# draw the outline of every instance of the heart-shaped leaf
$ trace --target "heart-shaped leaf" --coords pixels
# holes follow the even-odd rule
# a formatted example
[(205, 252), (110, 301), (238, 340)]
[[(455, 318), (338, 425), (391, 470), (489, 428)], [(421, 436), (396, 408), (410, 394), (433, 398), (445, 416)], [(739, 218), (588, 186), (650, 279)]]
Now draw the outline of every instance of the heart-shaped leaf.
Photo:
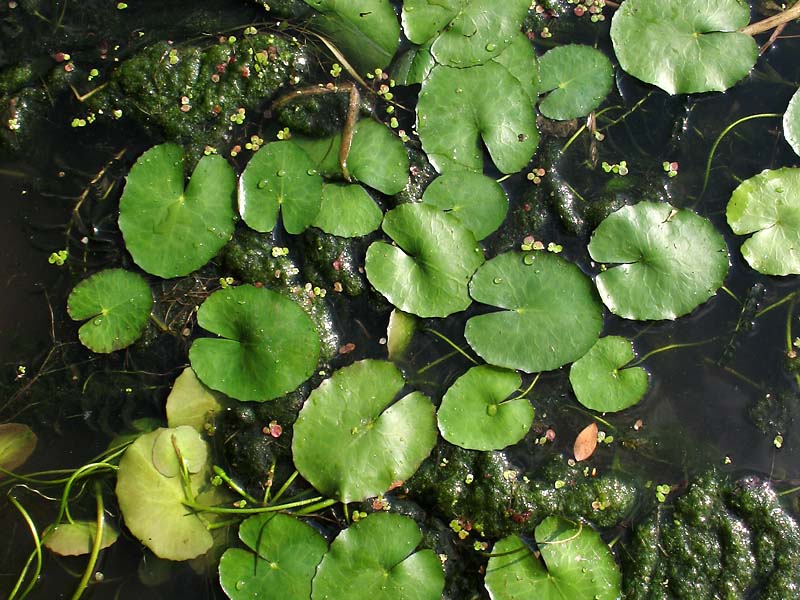
[(648, 382), (647, 372), (641, 367), (622, 368), (635, 358), (632, 341), (618, 336), (608, 336), (598, 340), (588, 353), (572, 364), (569, 377), (572, 387), (579, 402), (588, 408), (600, 412), (614, 412), (623, 410), (639, 402), (647, 390)]
[(571, 44), (554, 48), (546, 52), (539, 61), (539, 93), (547, 95), (540, 102), (539, 109), (544, 116), (550, 119), (567, 120), (587, 115), (599, 106), (610, 91), (613, 81), (613, 69), (611, 63), (603, 53), (589, 46)]
[(79, 330), (79, 338), (86, 347), (97, 353), (109, 353), (128, 346), (134, 342), (142, 335), (150, 317), (153, 302), (152, 293), (146, 281), (136, 273), (122, 269), (108, 269), (95, 274), (79, 283), (69, 295), (67, 306), (70, 317), (75, 320), (87, 321)]
[(356, 237), (365, 235), (375, 230), (380, 226), (383, 216), (381, 209), (363, 188), (359, 185), (324, 184), (322, 191), (322, 202), (319, 211), (311, 224), (327, 233), (341, 237)]
[(495, 231), (504, 221), (508, 208), (508, 200), (502, 187), (494, 180), (480, 173), (466, 172), (454, 173), (445, 174), (433, 180), (426, 189), (423, 196), (423, 201), (453, 215), (475, 234), (476, 239), (482, 240)]
[[(187, 509), (184, 503), (186, 498), (181, 477), (166, 477), (153, 465), (153, 450), (157, 439), (162, 435), (168, 435), (176, 430), (162, 428), (140, 436), (125, 452), (120, 462), (117, 476), (116, 495), (127, 527), (141, 542), (161, 558), (178, 561), (197, 557), (211, 548), (213, 540), (205, 522), (195, 513)], [(201, 487), (206, 478), (205, 471), (190, 476), (190, 482), (195, 493)]]
[(728, 273), (729, 265), (727, 248), (723, 239), (709, 220), (687, 209), (677, 209), (667, 203), (641, 202), (635, 205), (625, 206), (608, 216), (593, 233), (588, 248), (593, 260), (602, 263), (618, 263), (618, 265), (600, 273), (595, 280), (603, 303), (615, 314), (625, 318), (643, 320), (673, 319), (690, 312), (714, 295)]
[(485, 584), (493, 600), (521, 600), (532, 598), (539, 600), (617, 600), (621, 593), (621, 578), (619, 570), (609, 549), (597, 532), (585, 525), (573, 523), (559, 517), (547, 517), (536, 528), (534, 536), (542, 559), (537, 558), (522, 540), (514, 534), (495, 543), (486, 569)]
[(444, 586), (444, 577), (439, 557), (430, 549), (413, 552), (422, 540), (422, 534), (413, 519), (397, 514), (380, 512), (372, 514), (342, 531), (332, 543), (319, 566), (312, 587), (312, 600), (334, 599), (339, 600), (435, 600), (440, 599)]
[(472, 368), (456, 380), (444, 395), (438, 413), (439, 428), (444, 439), (451, 443), (468, 449), (483, 450), (501, 449), (520, 441), (529, 430), (534, 418), (534, 409), (525, 397), (508, 398), (522, 385), (518, 373), (486, 365), (482, 365)]
[(320, 352), (320, 341), (312, 321), (300, 306), (278, 293), (264, 288), (245, 285), (216, 291), (204, 301), (197, 314), (198, 325), (222, 338), (201, 338), (194, 341), (189, 354), (192, 366), (203, 383), (236, 399), (261, 401), (276, 398), (294, 390), (310, 376), (316, 367)]
[(255, 515), (245, 520), (239, 527), (239, 537), (249, 550), (238, 548), (228, 548), (222, 556), (219, 565), (220, 584), (227, 596), (233, 600), (255, 599), (308, 600), (311, 594), (311, 582), (316, 569), (327, 549), (325, 538), (310, 526), (291, 516), (277, 513)]
[(625, 0), (615, 13), (612, 21), (611, 36), (615, 53), (622, 69), (637, 78), (657, 86), (671, 94), (694, 93), (725, 90), (746, 76), (757, 60), (758, 47), (752, 37), (738, 31), (749, 24), (750, 6), (741, 0)]
[(166, 409), (167, 421), (170, 428), (174, 428), (184, 425), (190, 426), (197, 430), (202, 432), (206, 423), (223, 408), (220, 399), (221, 395), (209, 389), (200, 382), (191, 367), (187, 367), (177, 378), (169, 395), (166, 402)]
[(796, 154), (800, 155), (800, 89), (795, 93), (790, 101), (784, 116), (783, 123), (784, 135), (787, 141), (792, 147)]
[(219, 155), (204, 156), (197, 165), (188, 186), (184, 190), (184, 154), (180, 146), (170, 143), (153, 147), (144, 153), (129, 172), (120, 202), (119, 226), (127, 248), (137, 265), (147, 272), (165, 278), (183, 276), (203, 266), (218, 253), (231, 237), (235, 218), (233, 204), (236, 180), (232, 167)]
[(438, 63), (454, 67), (467, 67), (485, 63), (502, 52), (515, 34), (519, 32), (530, 5), (529, 0), (507, 0), (500, 2), (492, 0), (407, 0), (403, 4), (402, 21), (405, 34), (412, 42), (422, 45), (431, 40), (431, 52)]
[[(44, 546), (56, 554), (63, 556), (77, 556), (89, 554), (92, 550), (97, 530), (97, 525), (95, 521), (75, 521), (71, 523), (62, 523), (49, 530), (42, 540)], [(104, 523), (100, 549), (109, 548), (117, 539), (119, 534), (109, 523)]]
[[(417, 128), (421, 142), (431, 162), (439, 173), (455, 169), (483, 172), (483, 151), (480, 144), (482, 138), (497, 169), (506, 174), (520, 171), (530, 160), (538, 145), (539, 137), (529, 92), (510, 70), (496, 61), (490, 61), (483, 65), (462, 69), (443, 66), (436, 66), (422, 86), (417, 107)], [(536, 69), (533, 63), (529, 69)]]
[[(0, 425), (0, 468), (6, 471), (12, 471), (26, 462), (35, 449), (37, 442), (37, 437), (30, 427), (26, 425), (18, 423), (4, 423)], [(5, 475), (0, 472), (0, 479)]]
[(285, 230), (293, 234), (299, 234), (310, 225), (319, 212), (322, 193), (322, 179), (315, 169), (315, 165), (304, 151), (289, 141), (267, 143), (250, 159), (239, 181), (238, 198), (240, 214), (247, 225), (259, 232), (271, 231), (275, 227), (280, 209)]
[(775, 170), (766, 170), (740, 184), (733, 193), (727, 207), (727, 222), (738, 236), (756, 233), (743, 243), (741, 251), (750, 266), (759, 272), (770, 275), (800, 274), (800, 168), (782, 168)]
[(524, 371), (530, 373), (555, 369), (584, 355), (598, 339), (603, 323), (601, 306), (592, 287), (590, 279), (575, 265), (554, 254), (543, 252), (520, 253), (510, 252), (498, 256), (487, 262), (476, 272), (470, 285), (470, 293), (475, 300), (504, 310), (472, 317), (466, 324), (465, 335), (470, 346), (490, 364)]
[(367, 278), (374, 287), (399, 309), (423, 317), (442, 317), (466, 309), (471, 302), (468, 291), (468, 283), (473, 273), (484, 262), (484, 256), (473, 234), (457, 218), (427, 204), (403, 204), (385, 214), (382, 229), (397, 245), (376, 241), (368, 247), (365, 264)]
[(394, 401), (404, 385), (403, 375), (392, 363), (375, 360), (364, 360), (339, 370), (312, 392), (295, 422), (292, 446), (295, 465), (301, 475), (323, 494), (345, 502), (357, 501), (384, 493), (394, 482), (405, 480), (414, 473), (436, 443), (436, 432), (434, 408), (427, 396), (414, 392)]

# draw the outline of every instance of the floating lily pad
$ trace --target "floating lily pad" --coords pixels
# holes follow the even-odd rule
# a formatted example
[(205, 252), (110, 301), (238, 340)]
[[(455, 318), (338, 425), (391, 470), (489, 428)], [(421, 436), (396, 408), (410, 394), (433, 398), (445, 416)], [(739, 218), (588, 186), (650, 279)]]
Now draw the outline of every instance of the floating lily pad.
[(206, 423), (218, 412), (222, 409), (219, 394), (209, 389), (200, 382), (191, 367), (187, 367), (177, 378), (169, 395), (166, 402), (166, 411), (168, 426), (174, 428), (184, 425), (190, 426), (197, 430), (202, 432)]
[(539, 69), (538, 60), (533, 45), (526, 35), (519, 31), (511, 37), (510, 44), (498, 55), (491, 60), (503, 66), (519, 81), (531, 100), (531, 106), (535, 108), (539, 91)]
[(391, 312), (387, 329), (387, 345), (388, 356), (390, 360), (398, 360), (404, 355), (414, 336), (420, 325), (420, 320), (415, 316), (396, 309)]
[(482, 138), (495, 165), (504, 173), (514, 173), (525, 167), (538, 147), (539, 136), (529, 90), (504, 66), (495, 61), (490, 61), (483, 65), (462, 69), (443, 66), (436, 66), (422, 86), (417, 107), (417, 128), (423, 147), (433, 165), (440, 173), (453, 169), (483, 172), (483, 152), (480, 142)]
[(347, 0), (302, 0), (321, 14), (311, 18), (309, 25), (322, 31), (346, 57), (349, 62), (362, 74), (373, 71), (376, 67), (386, 67), (396, 52), (399, 44), (400, 26), (393, 8), (389, 0), (361, 0), (354, 2)]
[(239, 537), (249, 549), (230, 548), (222, 555), (219, 566), (220, 583), (227, 596), (233, 600), (255, 599), (308, 600), (311, 594), (311, 582), (317, 567), (327, 549), (327, 544), (322, 535), (308, 525), (289, 515), (271, 513), (252, 516), (240, 524)]
[[(26, 462), (35, 449), (37, 442), (37, 437), (30, 427), (26, 425), (18, 423), (4, 423), (0, 425), (0, 468), (6, 471), (13, 471)], [(0, 479), (5, 475), (0, 472)]]
[(322, 194), (322, 179), (315, 169), (315, 165), (304, 151), (289, 141), (267, 143), (250, 159), (239, 181), (238, 199), (240, 214), (247, 225), (259, 232), (271, 231), (276, 226), (279, 210), (282, 215), (283, 225), (288, 233), (299, 234), (310, 225), (319, 211)]
[(201, 267), (217, 254), (230, 238), (234, 228), (234, 195), (236, 188), (235, 173), (225, 159), (217, 155), (204, 156), (197, 165), (188, 186), (184, 190), (184, 156), (182, 148), (175, 144), (162, 144), (146, 151), (129, 172), (120, 202), (119, 226), (127, 248), (137, 265), (147, 272), (164, 278), (184, 276)]
[(357, 501), (384, 493), (394, 482), (405, 480), (413, 474), (435, 445), (436, 431), (434, 408), (429, 399), (421, 392), (413, 392), (395, 401), (404, 385), (403, 375), (392, 363), (375, 360), (364, 360), (339, 370), (312, 392), (295, 422), (292, 446), (295, 465), (300, 474), (324, 495), (346, 502)]
[(494, 180), (480, 173), (465, 172), (459, 173), (451, 172), (443, 175), (433, 180), (426, 189), (423, 196), (423, 201), (453, 215), (475, 234), (477, 240), (482, 240), (496, 230), (504, 221), (508, 208), (508, 200), (502, 187)]
[(578, 401), (586, 407), (599, 412), (616, 412), (632, 406), (640, 401), (647, 390), (648, 378), (647, 372), (641, 367), (622, 368), (634, 358), (633, 344), (630, 340), (617, 336), (608, 336), (598, 340), (588, 353), (571, 365), (569, 379)]
[(784, 116), (783, 123), (784, 135), (787, 141), (792, 147), (796, 154), (800, 155), (800, 90), (799, 88), (790, 101)]
[(493, 0), (406, 0), (403, 4), (402, 21), (405, 34), (412, 42), (422, 45), (433, 39), (430, 50), (438, 63), (454, 67), (468, 67), (484, 63), (502, 52), (509, 44), (512, 37), (519, 32), (530, 5), (529, 0), (507, 0), (500, 2)]
[(554, 48), (546, 52), (539, 61), (539, 92), (546, 95), (541, 101), (539, 107), (542, 114), (549, 119), (567, 120), (587, 115), (601, 104), (611, 89), (613, 81), (613, 69), (610, 61), (602, 52), (589, 46), (571, 44)]
[(522, 600), (530, 598), (541, 600), (617, 600), (621, 593), (621, 575), (609, 549), (597, 532), (585, 525), (572, 523), (560, 517), (547, 517), (536, 528), (534, 536), (542, 559), (537, 558), (522, 540), (516, 534), (502, 539), (495, 544), (486, 569), (485, 586), (493, 600)]
[(408, 517), (391, 513), (375, 513), (343, 530), (332, 543), (319, 566), (312, 587), (311, 600), (337, 599), (341, 600), (439, 600), (444, 587), (444, 577), (440, 559), (432, 550), (426, 549), (414, 552), (422, 540), (422, 534), (414, 521)]
[[(63, 556), (77, 556), (89, 554), (92, 550), (97, 530), (97, 525), (95, 521), (76, 521), (72, 523), (63, 523), (52, 528), (43, 539), (43, 545), (56, 554)], [(100, 549), (109, 548), (117, 539), (119, 534), (109, 523), (104, 523)]]
[(163, 430), (154, 442), (152, 459), (154, 467), (165, 477), (177, 477), (181, 471), (177, 452), (179, 451), (189, 473), (196, 473), (202, 470), (207, 461), (207, 445), (197, 430), (187, 425)]
[(603, 303), (615, 314), (625, 318), (643, 320), (673, 319), (690, 312), (714, 295), (728, 273), (729, 265), (727, 248), (723, 239), (709, 220), (687, 209), (677, 209), (666, 203), (641, 202), (635, 205), (626, 206), (609, 215), (595, 230), (588, 247), (590, 254), (595, 261), (602, 263), (618, 263), (618, 265), (600, 273), (595, 280)]
[(598, 339), (603, 324), (602, 309), (588, 277), (575, 265), (554, 254), (541, 251), (523, 254), (516, 252), (502, 254), (489, 261), (476, 272), (470, 285), (470, 293), (475, 300), (504, 310), (472, 317), (466, 324), (465, 335), (470, 346), (490, 364), (531, 373), (555, 369), (584, 355)]
[(365, 265), (367, 277), (372, 285), (399, 309), (423, 317), (442, 317), (466, 309), (471, 302), (468, 291), (468, 283), (473, 273), (484, 262), (484, 256), (473, 234), (457, 218), (427, 204), (403, 204), (384, 215), (383, 230), (397, 245), (379, 241), (372, 243), (367, 250)]
[[(346, 163), (351, 178), (388, 195), (394, 195), (403, 190), (409, 178), (409, 161), (404, 145), (400, 138), (384, 125), (370, 119), (362, 119), (355, 125), (352, 142)], [(333, 178), (341, 178), (342, 174), (339, 162), (339, 155), (342, 139), (341, 134), (321, 139), (293, 138), (292, 142), (301, 147), (309, 156), (322, 176)]]
[(109, 353), (128, 346), (136, 341), (142, 335), (150, 317), (153, 302), (152, 293), (146, 281), (138, 274), (122, 269), (108, 269), (95, 274), (79, 283), (70, 293), (67, 305), (68, 313), (73, 320), (88, 320), (79, 330), (80, 341), (88, 348), (97, 353)]
[(365, 235), (375, 230), (380, 226), (383, 216), (381, 209), (363, 188), (359, 185), (324, 184), (322, 192), (322, 202), (319, 211), (311, 224), (327, 233), (341, 237), (356, 237)]
[(470, 369), (455, 381), (444, 395), (437, 415), (439, 428), (444, 439), (451, 443), (465, 448), (479, 450), (497, 450), (516, 443), (526, 435), (533, 421), (534, 410), (528, 399), (523, 397), (508, 398), (520, 389), (521, 379), (516, 372), (485, 365), (481, 365)]
[(219, 290), (208, 297), (197, 312), (198, 324), (221, 338), (201, 338), (194, 341), (189, 354), (192, 367), (203, 383), (235, 399), (261, 401), (276, 398), (294, 390), (314, 372), (320, 353), (320, 341), (312, 321), (300, 306), (276, 292), (248, 285)]
[(695, 93), (711, 91), (724, 91), (746, 76), (758, 58), (758, 47), (752, 37), (738, 31), (748, 25), (750, 17), (750, 5), (740, 0), (626, 0), (615, 13), (612, 21), (611, 36), (615, 53), (622, 69), (637, 78), (657, 86), (671, 94)]
[[(177, 561), (190, 559), (205, 553), (212, 545), (212, 537), (203, 520), (184, 505), (185, 495), (181, 477), (164, 477), (153, 463), (153, 449), (157, 439), (165, 433), (176, 431), (163, 428), (140, 436), (126, 451), (120, 462), (117, 477), (116, 494), (125, 523), (131, 533), (159, 557)], [(190, 475), (190, 482), (195, 493), (201, 487), (206, 478), (205, 472)]]
[(740, 184), (733, 193), (727, 207), (727, 220), (736, 235), (755, 234), (743, 243), (741, 251), (749, 265), (759, 272), (770, 275), (800, 274), (800, 168), (782, 168), (775, 170), (766, 170)]

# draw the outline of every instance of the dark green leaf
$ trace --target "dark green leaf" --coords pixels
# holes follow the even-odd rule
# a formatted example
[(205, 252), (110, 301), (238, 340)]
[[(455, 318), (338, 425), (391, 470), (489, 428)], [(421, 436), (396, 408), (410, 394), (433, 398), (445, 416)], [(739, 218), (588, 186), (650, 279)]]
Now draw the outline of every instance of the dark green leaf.
[(482, 240), (495, 231), (504, 221), (508, 208), (508, 200), (502, 187), (494, 180), (479, 173), (466, 172), (454, 173), (444, 174), (431, 182), (424, 192), (423, 201), (453, 215), (475, 234), (477, 240)]
[(602, 52), (589, 46), (571, 44), (554, 48), (545, 53), (539, 61), (539, 90), (542, 95), (547, 94), (541, 101), (539, 107), (543, 115), (549, 119), (568, 120), (587, 115), (601, 104), (611, 89), (613, 78), (613, 69), (611, 63)]
[(322, 192), (322, 203), (319, 211), (312, 224), (327, 233), (341, 237), (356, 237), (365, 235), (375, 230), (380, 226), (383, 216), (381, 209), (360, 185), (324, 184)]

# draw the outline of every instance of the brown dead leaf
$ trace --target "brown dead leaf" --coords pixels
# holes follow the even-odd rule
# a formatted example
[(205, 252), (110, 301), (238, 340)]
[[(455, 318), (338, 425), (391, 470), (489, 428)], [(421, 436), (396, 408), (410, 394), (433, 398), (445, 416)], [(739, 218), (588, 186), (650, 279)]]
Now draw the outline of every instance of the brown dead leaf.
[(575, 460), (578, 462), (585, 460), (592, 456), (597, 446), (597, 440), (598, 428), (597, 424), (593, 422), (582, 430), (577, 436), (575, 440), (573, 449)]

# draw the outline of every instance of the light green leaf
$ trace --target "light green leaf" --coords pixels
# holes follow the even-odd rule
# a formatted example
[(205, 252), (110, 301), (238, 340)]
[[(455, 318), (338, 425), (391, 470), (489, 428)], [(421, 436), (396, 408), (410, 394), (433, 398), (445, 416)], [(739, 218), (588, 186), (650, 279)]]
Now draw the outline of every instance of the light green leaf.
[(233, 600), (257, 599), (266, 600), (309, 600), (311, 593), (311, 582), (316, 569), (327, 549), (327, 543), (320, 533), (300, 520), (285, 514), (268, 513), (253, 516), (241, 523), (238, 536), (249, 549), (230, 548), (222, 555), (219, 566), (220, 583), (227, 596)]
[(439, 557), (430, 549), (414, 552), (422, 540), (422, 534), (413, 519), (400, 515), (389, 513), (375, 513), (343, 530), (332, 543), (319, 566), (312, 587), (312, 600), (364, 600), (439, 600), (444, 587), (444, 577)]
[(108, 269), (95, 274), (80, 282), (72, 291), (68, 299), (67, 310), (73, 320), (87, 321), (79, 330), (79, 338), (86, 347), (97, 353), (109, 353), (133, 344), (142, 334), (148, 323), (153, 303), (152, 293), (146, 281), (136, 273), (122, 269)]
[(434, 167), (440, 172), (457, 169), (483, 172), (483, 152), (480, 141), (484, 142), (495, 165), (504, 173), (517, 172), (526, 166), (538, 146), (539, 137), (529, 91), (507, 68), (495, 61), (490, 61), (483, 65), (462, 69), (440, 66), (435, 67), (422, 86), (417, 107), (417, 128), (423, 147)]
[[(37, 437), (30, 427), (26, 425), (18, 423), (4, 423), (0, 425), (0, 468), (9, 471), (13, 471), (18, 467), (25, 463), (35, 449), (37, 442)], [(5, 475), (0, 472), (0, 479)]]
[(526, 397), (508, 398), (519, 391), (521, 379), (518, 373), (486, 365), (481, 365), (472, 368), (456, 380), (444, 395), (437, 415), (439, 428), (444, 439), (463, 448), (488, 451), (502, 449), (519, 441), (526, 435), (533, 421), (535, 411)]
[(189, 473), (199, 473), (206, 464), (208, 456), (207, 445), (197, 430), (187, 425), (183, 425), (176, 428), (163, 429), (153, 444), (152, 457), (153, 466), (165, 477), (175, 477), (179, 475), (181, 468), (176, 449), (177, 447)]
[(320, 210), (311, 224), (327, 233), (341, 237), (356, 237), (368, 234), (380, 227), (383, 216), (381, 209), (363, 188), (359, 185), (324, 184), (322, 191), (322, 201)]
[(643, 320), (674, 319), (690, 312), (714, 295), (725, 279), (729, 266), (727, 248), (723, 239), (709, 220), (687, 209), (677, 209), (666, 203), (641, 202), (635, 205), (626, 206), (609, 215), (595, 230), (588, 247), (594, 261), (618, 265), (600, 273), (596, 279), (597, 288), (604, 303), (613, 313), (624, 318)]
[(542, 251), (523, 254), (516, 252), (502, 254), (489, 261), (476, 272), (470, 285), (470, 293), (474, 300), (505, 310), (474, 316), (467, 321), (465, 335), (470, 346), (490, 364), (531, 373), (555, 369), (584, 355), (598, 339), (603, 323), (601, 306), (592, 287), (590, 279), (575, 265), (553, 254)]
[(434, 179), (425, 190), (422, 201), (443, 210), (454, 216), (475, 234), (476, 239), (482, 240), (495, 231), (504, 221), (508, 208), (508, 200), (502, 187), (494, 180), (480, 173), (464, 172), (457, 173), (451, 172)]
[(638, 403), (647, 391), (648, 383), (648, 373), (641, 367), (622, 368), (634, 359), (633, 342), (620, 336), (608, 336), (598, 340), (588, 353), (573, 363), (570, 369), (569, 379), (578, 401), (586, 407), (599, 412), (614, 412), (622, 410)]
[(796, 154), (800, 155), (800, 88), (795, 93), (790, 101), (784, 116), (783, 123), (784, 135), (787, 141), (794, 150)]
[(404, 32), (411, 42), (422, 45), (432, 40), (431, 51), (437, 62), (451, 67), (468, 67), (484, 63), (500, 54), (511, 43), (511, 39), (519, 32), (530, 5), (529, 0), (507, 0), (500, 2), (493, 0), (406, 0), (403, 4), (402, 20)]
[(324, 495), (346, 502), (358, 501), (384, 493), (394, 482), (405, 480), (413, 474), (435, 445), (436, 435), (434, 407), (426, 396), (418, 392), (413, 392), (395, 401), (404, 385), (403, 375), (392, 363), (375, 360), (364, 360), (339, 370), (312, 392), (295, 422), (292, 446), (295, 465), (300, 474)]
[[(92, 550), (97, 531), (97, 525), (95, 521), (75, 521), (71, 523), (63, 523), (51, 528), (43, 538), (43, 545), (56, 554), (63, 556), (77, 556), (89, 554)], [(104, 523), (100, 549), (109, 548), (117, 539), (119, 534), (110, 524)]]
[(589, 46), (571, 44), (554, 48), (546, 52), (539, 61), (539, 92), (546, 95), (541, 101), (539, 107), (542, 114), (549, 119), (568, 120), (587, 115), (599, 106), (611, 90), (613, 79), (613, 69), (611, 63), (603, 53)]
[(468, 292), (468, 284), (472, 275), (484, 260), (483, 254), (474, 236), (458, 219), (427, 204), (403, 204), (385, 214), (383, 230), (397, 245), (379, 241), (374, 242), (368, 247), (365, 264), (367, 278), (374, 287), (399, 309), (423, 317), (442, 317), (466, 309), (471, 302)]
[(322, 194), (322, 179), (315, 169), (315, 165), (305, 152), (289, 141), (267, 143), (250, 159), (239, 181), (238, 196), (240, 214), (247, 225), (259, 232), (271, 231), (276, 226), (279, 209), (281, 211), (284, 227), (288, 233), (298, 234), (309, 226), (319, 211)]
[(495, 544), (486, 569), (485, 586), (493, 600), (525, 600), (531, 598), (539, 600), (617, 600), (621, 593), (621, 574), (608, 547), (599, 535), (587, 525), (576, 524), (559, 517), (547, 517), (536, 528), (534, 536), (542, 559), (537, 558), (522, 540), (516, 534), (502, 539)]
[(752, 37), (738, 31), (748, 25), (750, 17), (750, 6), (741, 0), (626, 0), (615, 13), (612, 21), (611, 36), (615, 53), (622, 69), (637, 78), (657, 86), (671, 94), (697, 93), (711, 91), (724, 91), (746, 76), (757, 60), (759, 48)]
[(166, 411), (168, 426), (174, 428), (184, 425), (190, 426), (200, 432), (204, 431), (205, 425), (223, 408), (220, 399), (220, 394), (209, 389), (200, 382), (191, 367), (187, 367), (177, 378), (169, 395), (166, 402)]
[(275, 291), (245, 285), (216, 291), (201, 305), (197, 315), (199, 326), (221, 337), (195, 339), (189, 353), (191, 365), (203, 383), (235, 399), (262, 401), (276, 398), (294, 390), (310, 376), (316, 367), (320, 351), (320, 341), (312, 321), (300, 306)]
[(782, 168), (775, 170), (767, 170), (741, 183), (733, 193), (727, 207), (727, 220), (736, 235), (756, 234), (744, 242), (741, 251), (748, 264), (757, 271), (770, 275), (781, 275), (800, 274), (800, 168)]
[[(153, 450), (156, 440), (163, 434), (169, 435), (173, 430), (163, 428), (139, 437), (125, 452), (120, 462), (117, 477), (116, 494), (125, 523), (131, 533), (159, 557), (177, 561), (190, 559), (205, 553), (212, 545), (212, 537), (203, 520), (184, 505), (185, 495), (180, 477), (164, 477), (153, 464)], [(190, 482), (195, 492), (201, 488), (206, 478), (205, 471), (190, 476)]]
[(188, 187), (184, 188), (184, 155), (180, 146), (173, 144), (163, 144), (147, 150), (137, 161), (128, 175), (120, 203), (119, 225), (127, 248), (137, 265), (147, 272), (165, 278), (184, 276), (203, 266), (218, 253), (231, 237), (235, 219), (233, 205), (236, 181), (233, 169), (221, 156), (213, 155), (203, 157), (196, 166)]
[(409, 314), (395, 308), (390, 314), (389, 321), (387, 328), (387, 345), (388, 356), (390, 360), (395, 361), (403, 357), (411, 342), (415, 333), (420, 326), (420, 320), (415, 316)]

